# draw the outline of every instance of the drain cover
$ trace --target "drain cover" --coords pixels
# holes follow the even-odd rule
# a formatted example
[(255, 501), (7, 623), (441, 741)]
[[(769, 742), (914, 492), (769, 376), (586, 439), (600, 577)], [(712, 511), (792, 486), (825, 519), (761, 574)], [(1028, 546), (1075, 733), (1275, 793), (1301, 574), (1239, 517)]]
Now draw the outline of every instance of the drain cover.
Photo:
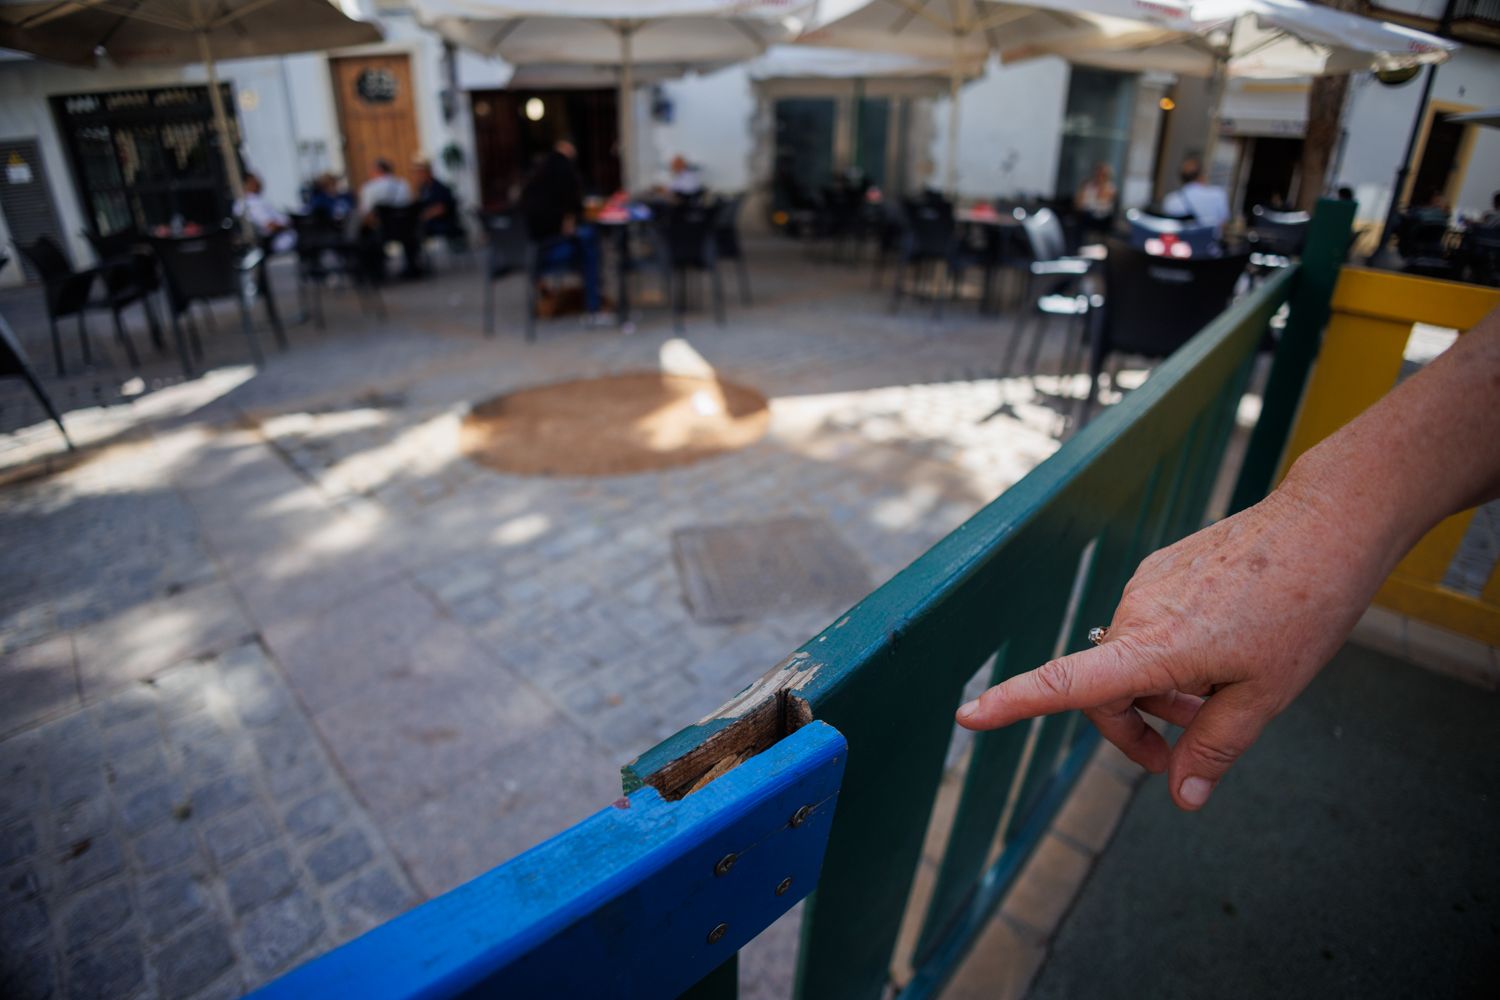
[(689, 608), (696, 620), (715, 623), (740, 621), (780, 610), (818, 608), (840, 611), (864, 597), (870, 589), (869, 575), (860, 557), (843, 542), (825, 520), (802, 517), (788, 517), (767, 521), (680, 529), (672, 535), (674, 556)]

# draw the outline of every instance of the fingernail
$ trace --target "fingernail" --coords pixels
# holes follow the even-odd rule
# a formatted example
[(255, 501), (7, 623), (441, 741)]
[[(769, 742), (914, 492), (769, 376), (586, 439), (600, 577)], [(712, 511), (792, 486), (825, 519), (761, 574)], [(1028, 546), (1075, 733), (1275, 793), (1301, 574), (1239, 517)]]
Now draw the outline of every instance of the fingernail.
[(979, 701), (976, 699), (963, 704), (957, 711), (957, 717), (961, 720), (967, 720), (977, 713), (979, 706)]
[(1180, 796), (1184, 803), (1196, 809), (1202, 807), (1207, 801), (1214, 787), (1214, 783), (1207, 778), (1199, 777), (1189, 777), (1183, 781), (1180, 787)]

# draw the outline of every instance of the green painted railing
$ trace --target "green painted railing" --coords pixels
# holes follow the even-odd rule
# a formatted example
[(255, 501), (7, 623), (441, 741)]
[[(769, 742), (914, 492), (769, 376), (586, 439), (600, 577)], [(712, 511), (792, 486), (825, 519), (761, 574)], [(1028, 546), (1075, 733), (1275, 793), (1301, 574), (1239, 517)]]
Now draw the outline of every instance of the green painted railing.
[[(893, 955), (953, 732), (953, 715), (966, 682), (994, 656), (990, 684), (1082, 646), (1088, 626), (1109, 621), (1124, 584), (1144, 556), (1203, 525), (1246, 381), (1272, 318), (1285, 303), (1291, 308), (1232, 503), (1250, 503), (1267, 490), (1316, 349), (1352, 217), (1352, 204), (1324, 201), (1313, 221), (1303, 261), (1239, 300), (1130, 393), (1061, 448), (1055, 455), (711, 717), (663, 742), (624, 768), (626, 792), (649, 784), (667, 798), (682, 797), (815, 719), (834, 725), (848, 741), (847, 763), (820, 880), (804, 912), (797, 976), (798, 995), (813, 1000), (880, 997), (892, 985)], [(1070, 713), (979, 735), (972, 746), (964, 783), (913, 959), (913, 976), (899, 985), (902, 998), (935, 995), (956, 968), (1052, 818), (1093, 739), (1092, 728)], [(691, 991), (692, 996), (734, 997), (738, 968), (733, 957)]]

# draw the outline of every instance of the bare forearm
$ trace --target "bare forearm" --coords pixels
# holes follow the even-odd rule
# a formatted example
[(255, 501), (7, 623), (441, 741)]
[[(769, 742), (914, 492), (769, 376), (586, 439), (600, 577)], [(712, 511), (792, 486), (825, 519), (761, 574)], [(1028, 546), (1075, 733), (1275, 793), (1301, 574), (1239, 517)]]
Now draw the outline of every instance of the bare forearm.
[[(990, 729), (1049, 712), (1082, 708), (1106, 738), (1151, 771), (1168, 770), (1174, 800), (1184, 809), (1200, 809), (1231, 766), (1334, 654), (1394, 564), (1440, 518), (1500, 493), (1500, 315), (1492, 315), (1448, 352), (1296, 462), (1283, 483), (1267, 499), (1146, 558), (1127, 585), (1102, 645), (1052, 661), (995, 687), (959, 709), (958, 722), (972, 729)], [(1187, 728), (1173, 748), (1141, 718), (1142, 711)]]
[(1349, 541), (1377, 564), (1370, 569), (1382, 576), (1429, 530), (1444, 517), (1500, 495), (1500, 349), (1500, 314), (1498, 310), (1415, 376), (1407, 380), (1349, 424), (1298, 459), (1280, 489), (1322, 509)]

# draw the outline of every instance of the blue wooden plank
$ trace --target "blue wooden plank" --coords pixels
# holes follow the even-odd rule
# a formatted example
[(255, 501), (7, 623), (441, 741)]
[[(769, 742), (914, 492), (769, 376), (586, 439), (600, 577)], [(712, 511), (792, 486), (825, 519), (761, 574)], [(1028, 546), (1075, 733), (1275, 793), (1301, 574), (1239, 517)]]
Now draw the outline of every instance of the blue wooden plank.
[(366, 999), (479, 996), (675, 997), (729, 960), (736, 951), (813, 889), (819, 875), (847, 751), (843, 736), (826, 724), (814, 721), (681, 800), (665, 802), (654, 788), (641, 789), (532, 850), (274, 982), (254, 995), (270, 1000), (356, 996)]

